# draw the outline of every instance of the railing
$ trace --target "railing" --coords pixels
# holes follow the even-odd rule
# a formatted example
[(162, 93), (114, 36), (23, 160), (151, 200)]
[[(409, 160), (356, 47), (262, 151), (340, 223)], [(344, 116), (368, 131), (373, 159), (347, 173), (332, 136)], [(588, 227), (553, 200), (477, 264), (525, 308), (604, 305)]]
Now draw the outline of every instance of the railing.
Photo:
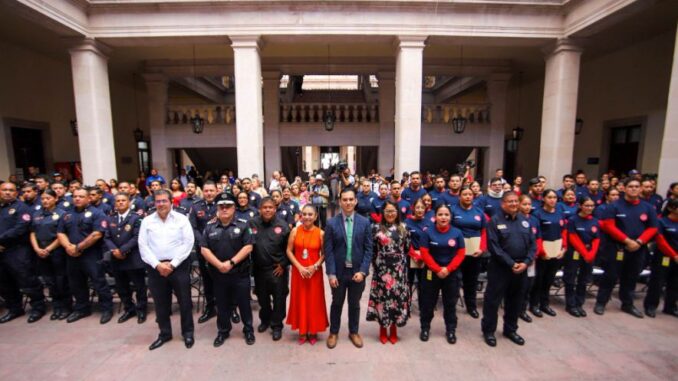
[(168, 106), (166, 124), (189, 124), (191, 118), (198, 114), (205, 120), (206, 124), (224, 124), (229, 125), (234, 123), (236, 115), (235, 105), (172, 105)]
[(340, 104), (318, 103), (287, 103), (280, 106), (280, 122), (299, 123), (319, 123), (327, 110), (332, 110), (336, 117), (336, 122), (347, 123), (375, 123), (379, 121), (379, 111), (378, 104), (374, 103), (344, 103)]
[(453, 118), (460, 116), (467, 118), (468, 123), (490, 124), (490, 105), (486, 104), (461, 104), (457, 105), (453, 104), (426, 104), (422, 106), (422, 122), (430, 124), (449, 123), (451, 122)]

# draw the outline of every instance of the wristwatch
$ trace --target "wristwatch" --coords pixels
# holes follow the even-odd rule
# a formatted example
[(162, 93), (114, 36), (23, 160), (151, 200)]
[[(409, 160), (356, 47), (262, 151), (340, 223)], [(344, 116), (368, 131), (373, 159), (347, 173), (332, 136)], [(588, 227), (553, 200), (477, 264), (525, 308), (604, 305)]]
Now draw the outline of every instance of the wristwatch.
[(236, 264), (232, 259), (229, 259), (228, 261), (231, 265), (232, 266), (234, 267)]

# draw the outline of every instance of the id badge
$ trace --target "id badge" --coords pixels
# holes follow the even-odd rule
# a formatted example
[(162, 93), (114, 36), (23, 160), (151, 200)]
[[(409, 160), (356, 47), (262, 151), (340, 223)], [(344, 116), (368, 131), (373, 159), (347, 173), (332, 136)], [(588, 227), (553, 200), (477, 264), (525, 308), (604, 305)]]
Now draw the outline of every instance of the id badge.
[(303, 249), (302, 254), (302, 259), (308, 259), (309, 255), (309, 254), (307, 249)]
[(580, 255), (579, 252), (575, 251), (574, 250), (573, 256), (573, 260), (578, 261), (580, 259)]
[(427, 270), (426, 277), (426, 278), (428, 281), (432, 281), (433, 275), (432, 276), (432, 272), (431, 270)]
[(617, 251), (616, 260), (619, 261), (623, 261), (624, 257), (624, 252), (620, 250), (621, 251)]
[(664, 256), (662, 260), (662, 266), (665, 267), (669, 267), (670, 263), (670, 257)]

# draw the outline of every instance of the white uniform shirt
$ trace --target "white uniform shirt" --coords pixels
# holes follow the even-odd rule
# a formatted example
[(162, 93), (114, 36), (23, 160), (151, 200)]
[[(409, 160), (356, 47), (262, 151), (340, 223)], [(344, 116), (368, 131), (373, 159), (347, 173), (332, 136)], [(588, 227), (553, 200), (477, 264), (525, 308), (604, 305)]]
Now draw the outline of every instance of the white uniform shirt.
[(171, 210), (164, 222), (160, 217), (157, 212), (143, 219), (141, 225), (138, 238), (138, 244), (142, 260), (155, 269), (161, 261), (171, 261), (171, 265), (176, 268), (189, 256), (194, 244), (194, 237), (193, 230), (187, 217), (173, 210)]

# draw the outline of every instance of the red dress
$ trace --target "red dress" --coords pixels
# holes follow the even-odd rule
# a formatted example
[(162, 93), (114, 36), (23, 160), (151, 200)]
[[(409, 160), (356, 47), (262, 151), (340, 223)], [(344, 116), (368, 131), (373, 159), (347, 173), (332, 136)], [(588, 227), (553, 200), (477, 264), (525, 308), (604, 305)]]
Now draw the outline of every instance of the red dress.
[[(304, 279), (296, 268), (292, 266), (291, 274), (290, 301), (288, 315), (286, 323), (290, 325), (293, 330), (299, 330), (300, 335), (322, 332), (329, 326), (328, 322), (325, 299), (323, 270), (321, 266), (310, 279)], [(321, 229), (314, 226), (309, 232), (301, 226), (297, 228), (294, 244), (294, 254), (297, 261), (304, 267), (311, 266), (319, 260), (321, 245)], [(303, 253), (305, 247), (308, 253), (308, 258), (304, 259)]]

